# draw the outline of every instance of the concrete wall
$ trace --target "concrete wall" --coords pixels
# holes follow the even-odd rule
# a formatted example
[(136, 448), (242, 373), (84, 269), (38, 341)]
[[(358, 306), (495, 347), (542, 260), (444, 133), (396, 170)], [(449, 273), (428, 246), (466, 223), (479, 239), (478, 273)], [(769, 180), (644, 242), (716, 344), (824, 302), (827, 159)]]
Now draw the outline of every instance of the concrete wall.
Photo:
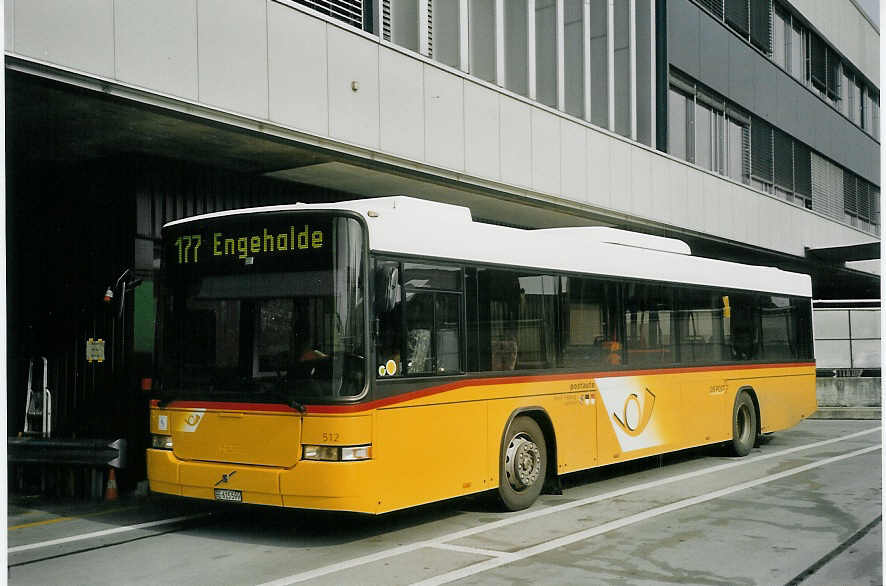
[(790, 75), (750, 46), (727, 27), (687, 0), (669, 0), (668, 5), (668, 50), (670, 63), (739, 105), (801, 141), (820, 153), (878, 186), (880, 182), (879, 143)]
[(816, 378), (816, 385), (817, 400), (819, 407), (881, 407), (882, 386), (881, 377), (862, 378), (858, 377), (835, 377), (833, 378)]
[(167, 98), (166, 103), (201, 115), (201, 109), (251, 127), (271, 123), (277, 134), (334, 150), (520, 196), (553, 199), (581, 208), (630, 217), (800, 256), (806, 247), (821, 247), (874, 241), (869, 235), (728, 180), (525, 99), (353, 29), (273, 0), (156, 0), (85, 0), (75, 3), (64, 0), (6, 0), (7, 54), (19, 59), (77, 73), (114, 86), (137, 89)]

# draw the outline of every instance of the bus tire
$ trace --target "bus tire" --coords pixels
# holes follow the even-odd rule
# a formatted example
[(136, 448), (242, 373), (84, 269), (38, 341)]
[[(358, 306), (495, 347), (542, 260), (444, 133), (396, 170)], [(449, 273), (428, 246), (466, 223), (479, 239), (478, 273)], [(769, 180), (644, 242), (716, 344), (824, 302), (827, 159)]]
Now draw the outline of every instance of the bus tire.
[(507, 430), (501, 452), (498, 497), (503, 507), (510, 512), (529, 508), (541, 492), (546, 479), (547, 467), (547, 447), (542, 430), (532, 418), (520, 415), (513, 420)]
[(732, 419), (733, 437), (731, 446), (731, 450), (734, 455), (740, 457), (746, 456), (755, 445), (757, 437), (757, 416), (755, 406), (753, 400), (747, 392), (741, 391), (736, 397), (734, 405)]

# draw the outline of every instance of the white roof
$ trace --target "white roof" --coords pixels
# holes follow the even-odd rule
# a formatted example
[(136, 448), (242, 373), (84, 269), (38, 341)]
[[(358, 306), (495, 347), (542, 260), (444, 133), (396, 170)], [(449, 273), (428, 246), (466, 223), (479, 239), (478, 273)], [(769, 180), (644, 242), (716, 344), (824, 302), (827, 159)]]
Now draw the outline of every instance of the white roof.
[(776, 268), (749, 265), (692, 256), (689, 246), (683, 241), (604, 227), (581, 227), (526, 230), (473, 222), (469, 208), (403, 196), (395, 196), (335, 203), (270, 206), (214, 213), (170, 222), (169, 226), (184, 222), (245, 213), (285, 211), (350, 210), (363, 216), (369, 228), (369, 244), (372, 251), (543, 269), (653, 280), (811, 297), (811, 279), (808, 275), (784, 271)]

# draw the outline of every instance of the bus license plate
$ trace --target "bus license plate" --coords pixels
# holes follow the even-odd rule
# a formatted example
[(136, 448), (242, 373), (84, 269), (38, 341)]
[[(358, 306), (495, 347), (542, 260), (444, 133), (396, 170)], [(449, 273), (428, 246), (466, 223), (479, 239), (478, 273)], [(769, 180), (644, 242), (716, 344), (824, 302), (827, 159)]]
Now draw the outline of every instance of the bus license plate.
[(215, 489), (215, 496), (216, 500), (235, 502), (242, 502), (242, 491), (238, 490), (222, 489)]

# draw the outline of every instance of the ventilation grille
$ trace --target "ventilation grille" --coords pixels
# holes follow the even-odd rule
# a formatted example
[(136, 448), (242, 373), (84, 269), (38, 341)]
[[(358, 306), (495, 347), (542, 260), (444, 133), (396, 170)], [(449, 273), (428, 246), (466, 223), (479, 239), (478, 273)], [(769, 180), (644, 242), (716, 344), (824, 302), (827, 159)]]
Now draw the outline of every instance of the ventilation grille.
[(433, 32), (433, 16), (434, 0), (427, 0), (427, 47), (428, 57), (433, 57), (434, 53)]
[(308, 7), (316, 11), (346, 23), (356, 28), (363, 29), (363, 4), (362, 0), (293, 0), (298, 4)]
[(381, 5), (381, 20), (382, 38), (387, 41), (392, 41), (392, 27), (391, 4), (391, 0), (382, 0)]

